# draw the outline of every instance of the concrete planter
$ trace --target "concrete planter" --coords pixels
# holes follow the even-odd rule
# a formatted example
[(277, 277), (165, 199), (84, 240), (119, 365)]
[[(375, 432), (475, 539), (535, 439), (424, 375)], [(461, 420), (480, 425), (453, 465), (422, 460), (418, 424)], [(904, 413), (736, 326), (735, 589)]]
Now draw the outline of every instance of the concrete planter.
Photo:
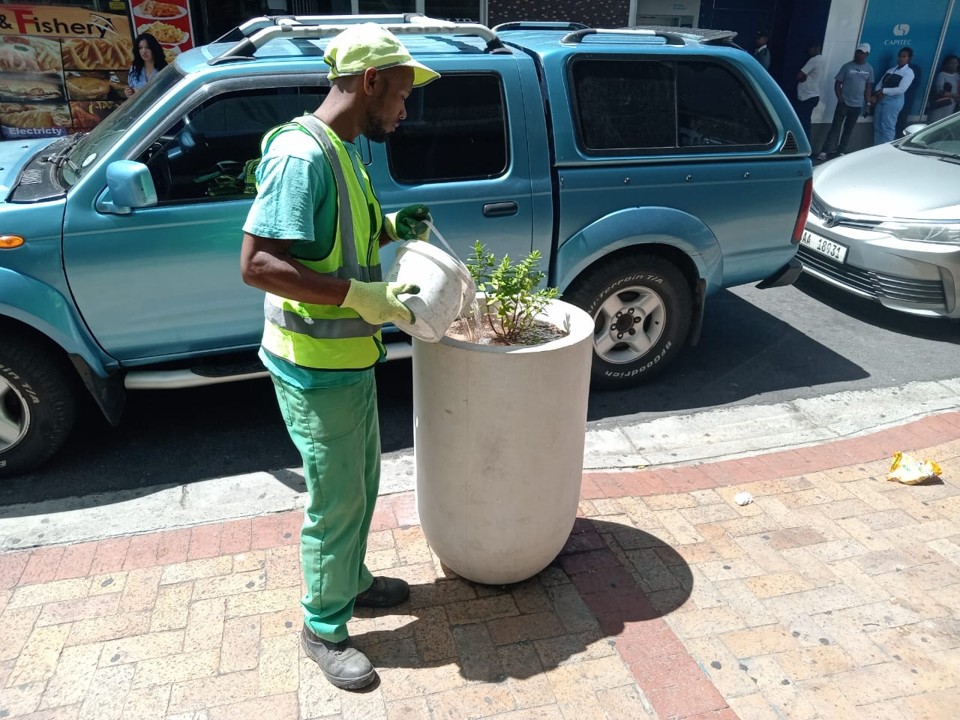
[(554, 300), (541, 317), (571, 331), (566, 337), (537, 346), (487, 346), (446, 338), (435, 344), (415, 340), (413, 361), (417, 506), (423, 531), (430, 546), (445, 565), (464, 578), (485, 584), (505, 584), (525, 580), (543, 569), (559, 554), (574, 524), (580, 495), (594, 322), (579, 307)]

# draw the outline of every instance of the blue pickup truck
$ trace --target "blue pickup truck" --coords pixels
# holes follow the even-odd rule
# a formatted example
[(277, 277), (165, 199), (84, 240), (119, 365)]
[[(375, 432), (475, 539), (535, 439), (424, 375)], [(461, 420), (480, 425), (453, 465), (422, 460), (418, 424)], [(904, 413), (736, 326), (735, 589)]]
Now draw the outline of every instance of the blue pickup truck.
[[(429, 205), (438, 228), (464, 258), (478, 238), (493, 252), (518, 257), (538, 248), (546, 260), (550, 283), (596, 319), (593, 387), (612, 389), (630, 386), (664, 369), (685, 345), (696, 344), (706, 298), (722, 288), (753, 282), (769, 287), (791, 283), (801, 270), (795, 256), (811, 193), (810, 146), (785, 96), (755, 60), (732, 43), (732, 32), (651, 28), (601, 30), (560, 23), (513, 23), (492, 29), (412, 15), (376, 18), (402, 37), (414, 55), (444, 76), (409, 98), (407, 120), (385, 144), (359, 143), (385, 210), (420, 201)], [(53, 455), (66, 439), (85, 393), (91, 395), (110, 423), (119, 423), (128, 390), (169, 389), (252, 378), (265, 373), (255, 356), (262, 326), (262, 294), (241, 282), (238, 265), (241, 230), (254, 191), (248, 171), (264, 131), (317, 107), (328, 88), (321, 51), (328, 37), (364, 16), (266, 18), (253, 19), (215, 43), (180, 55), (138, 94), (86, 135), (0, 143), (0, 477), (22, 473)], [(410, 339), (398, 331), (386, 333), (391, 358), (410, 357)]]

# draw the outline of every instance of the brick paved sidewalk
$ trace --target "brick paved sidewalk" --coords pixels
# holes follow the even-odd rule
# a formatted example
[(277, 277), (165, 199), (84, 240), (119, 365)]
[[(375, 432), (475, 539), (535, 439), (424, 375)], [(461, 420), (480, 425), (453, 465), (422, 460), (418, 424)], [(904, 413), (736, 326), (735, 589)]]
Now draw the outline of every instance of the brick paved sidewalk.
[[(0, 555), (0, 718), (180, 720), (330, 718), (431, 720), (468, 718), (589, 720), (593, 718), (952, 718), (960, 709), (960, 414), (951, 412), (857, 439), (732, 461), (647, 471), (589, 473), (584, 476), (581, 516), (561, 557), (535, 579), (507, 588), (480, 587), (448, 575), (431, 554), (419, 529), (412, 492), (383, 497), (378, 506), (368, 560), (373, 569), (404, 577), (413, 584), (411, 600), (394, 614), (369, 614), (350, 622), (355, 641), (378, 665), (381, 681), (365, 693), (344, 693), (329, 686), (299, 649), (298, 512), (64, 547), (54, 546)], [(886, 470), (896, 449), (931, 456), (944, 467), (942, 481), (911, 487), (885, 481)], [(754, 503), (740, 507), (732, 500), (741, 489), (754, 494)]]

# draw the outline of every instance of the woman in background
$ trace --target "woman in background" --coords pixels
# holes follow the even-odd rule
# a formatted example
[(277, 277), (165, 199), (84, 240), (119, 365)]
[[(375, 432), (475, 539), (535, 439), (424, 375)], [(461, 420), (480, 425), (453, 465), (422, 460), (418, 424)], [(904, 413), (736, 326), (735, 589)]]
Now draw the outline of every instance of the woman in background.
[(942, 69), (935, 77), (928, 119), (931, 123), (954, 113), (957, 109), (957, 105), (960, 89), (960, 59), (955, 55), (947, 55), (943, 60)]
[(904, 95), (914, 81), (915, 75), (910, 65), (913, 55), (913, 48), (903, 47), (898, 51), (897, 64), (889, 69), (875, 85), (871, 105), (874, 109), (874, 144), (877, 145), (895, 140), (897, 118), (905, 103)]
[(167, 64), (162, 47), (153, 35), (145, 32), (137, 36), (135, 44), (137, 49), (133, 62), (128, 75), (128, 87), (124, 89), (125, 95), (131, 97), (150, 81), (158, 71), (162, 70)]

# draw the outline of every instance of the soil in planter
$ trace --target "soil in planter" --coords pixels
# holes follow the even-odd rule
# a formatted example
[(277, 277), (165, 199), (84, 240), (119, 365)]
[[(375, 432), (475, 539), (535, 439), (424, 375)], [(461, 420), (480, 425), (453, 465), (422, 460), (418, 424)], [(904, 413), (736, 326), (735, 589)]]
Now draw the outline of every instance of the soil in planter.
[(517, 341), (510, 343), (504, 342), (494, 331), (490, 326), (490, 322), (497, 323), (496, 318), (490, 319), (485, 317), (480, 325), (479, 339), (476, 320), (459, 317), (453, 323), (447, 332), (445, 336), (461, 341), (485, 345), (515, 346), (538, 345), (562, 338), (568, 335), (568, 331), (560, 328), (552, 323), (540, 320), (535, 320), (530, 327), (525, 330)]

